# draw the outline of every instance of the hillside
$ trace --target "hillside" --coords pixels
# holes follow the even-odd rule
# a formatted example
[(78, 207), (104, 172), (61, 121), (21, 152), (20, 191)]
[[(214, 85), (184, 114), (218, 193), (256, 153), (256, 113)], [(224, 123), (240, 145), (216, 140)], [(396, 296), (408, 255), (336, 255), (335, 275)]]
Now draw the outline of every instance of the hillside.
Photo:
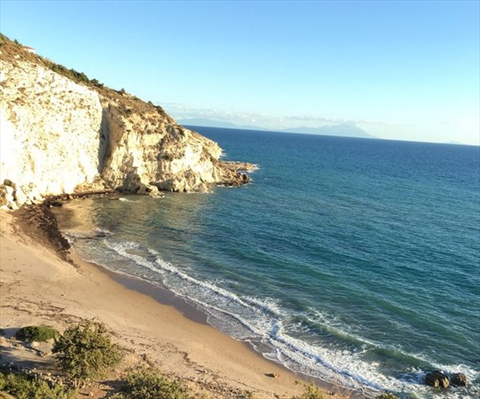
[(212, 185), (240, 185), (250, 180), (243, 172), (250, 165), (220, 162), (219, 158), (222, 151), (218, 144), (180, 125), (159, 106), (144, 101), (121, 90), (113, 90), (77, 71), (68, 69), (33, 53), (23, 46), (0, 35), (0, 140), (1, 144), (0, 193), (0, 205), (6, 208), (15, 208), (25, 203), (40, 202), (45, 196), (96, 191), (116, 190), (158, 196), (159, 190), (178, 191), (208, 191)]

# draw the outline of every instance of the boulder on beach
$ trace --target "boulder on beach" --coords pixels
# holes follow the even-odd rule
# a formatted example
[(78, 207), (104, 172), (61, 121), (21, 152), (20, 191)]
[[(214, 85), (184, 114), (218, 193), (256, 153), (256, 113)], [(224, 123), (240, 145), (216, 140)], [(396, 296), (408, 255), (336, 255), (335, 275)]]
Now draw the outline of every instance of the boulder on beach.
[(461, 373), (452, 373), (450, 377), (450, 383), (455, 386), (466, 386), (467, 384), (467, 378), (465, 374)]
[(438, 370), (437, 370), (430, 372), (426, 373), (425, 377), (425, 381), (427, 385), (437, 388), (437, 387), (446, 388), (450, 385), (450, 381), (448, 376), (442, 372)]

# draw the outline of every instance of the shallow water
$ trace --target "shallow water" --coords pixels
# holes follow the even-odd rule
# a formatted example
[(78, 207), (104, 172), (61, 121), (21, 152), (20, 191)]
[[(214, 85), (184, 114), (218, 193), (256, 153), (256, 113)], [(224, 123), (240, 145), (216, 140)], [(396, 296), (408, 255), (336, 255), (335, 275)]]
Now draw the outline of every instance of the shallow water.
[[(82, 256), (117, 271), (140, 277), (167, 287), (206, 313), (209, 323), (238, 339), (248, 341), (266, 356), (298, 371), (352, 388), (388, 389), (419, 397), (472, 397), (480, 395), (480, 270), (480, 147), (341, 138), (207, 128), (197, 128), (201, 133), (219, 142), (229, 158), (256, 163), (261, 168), (253, 174), (253, 184), (238, 189), (216, 188), (212, 194), (169, 194), (161, 200), (128, 195), (123, 201), (92, 199), (75, 202), (60, 209), (59, 221)], [(421, 384), (425, 370), (433, 369), (466, 373), (472, 383), (468, 389), (454, 389), (442, 395)], [(84, 239), (84, 230), (97, 230), (107, 232), (101, 237)]]

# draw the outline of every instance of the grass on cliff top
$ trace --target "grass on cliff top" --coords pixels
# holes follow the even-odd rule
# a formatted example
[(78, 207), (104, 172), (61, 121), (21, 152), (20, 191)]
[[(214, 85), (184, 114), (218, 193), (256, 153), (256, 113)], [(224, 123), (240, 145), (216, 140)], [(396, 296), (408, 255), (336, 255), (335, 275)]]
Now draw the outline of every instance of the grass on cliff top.
[(95, 90), (101, 95), (110, 100), (115, 101), (120, 112), (127, 114), (133, 110), (139, 113), (150, 112), (155, 112), (167, 119), (170, 123), (174, 123), (173, 119), (167, 114), (161, 106), (157, 106), (150, 102), (145, 102), (137, 97), (129, 94), (123, 89), (117, 90), (107, 87), (96, 79), (89, 78), (85, 73), (77, 71), (74, 69), (69, 69), (46, 58), (38, 55), (27, 50), (24, 45), (15, 40), (11, 40), (5, 35), (0, 33), (0, 59), (4, 60), (16, 65), (20, 62), (28, 62), (45, 67), (60, 75), (61, 75), (75, 82), (89, 87)]

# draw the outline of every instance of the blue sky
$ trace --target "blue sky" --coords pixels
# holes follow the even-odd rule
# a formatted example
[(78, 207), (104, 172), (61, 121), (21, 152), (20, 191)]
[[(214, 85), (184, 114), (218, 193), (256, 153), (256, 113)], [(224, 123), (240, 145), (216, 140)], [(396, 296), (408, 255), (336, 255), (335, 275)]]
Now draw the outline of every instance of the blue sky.
[(406, 140), (479, 144), (480, 95), (479, 70), (479, 1), (471, 1), (144, 1), (0, 1), (0, 31), (10, 37), (37, 49), (38, 53), (57, 62), (84, 72), (114, 88), (123, 88), (140, 97), (162, 105), (177, 118), (204, 117), (245, 125), (254, 125), (278, 129), (301, 126), (319, 126), (351, 121), (377, 137)]

